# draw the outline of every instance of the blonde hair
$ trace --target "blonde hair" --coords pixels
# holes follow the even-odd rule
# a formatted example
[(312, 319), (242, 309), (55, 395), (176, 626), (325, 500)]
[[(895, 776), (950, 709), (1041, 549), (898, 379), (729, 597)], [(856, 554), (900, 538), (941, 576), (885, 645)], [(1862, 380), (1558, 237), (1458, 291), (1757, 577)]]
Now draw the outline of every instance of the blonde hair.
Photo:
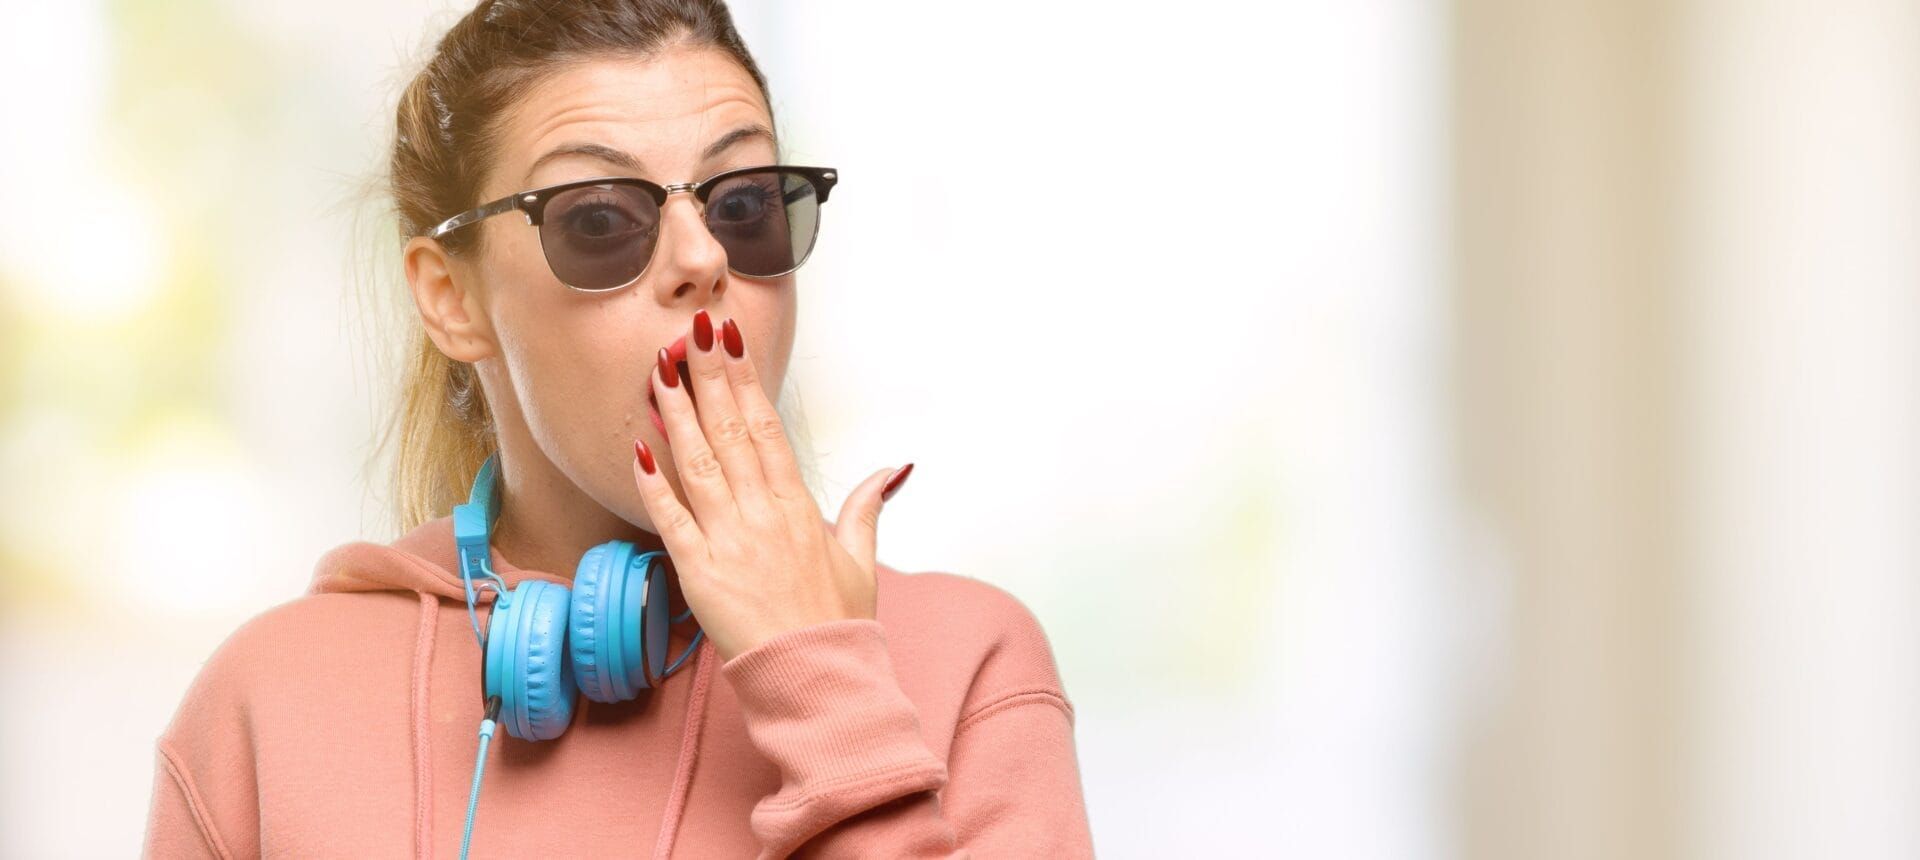
[[(771, 106), (766, 83), (720, 0), (483, 0), (450, 28), (398, 100), (387, 174), (379, 177), (402, 245), (448, 215), (471, 208), (499, 145), (497, 119), (543, 74), (565, 64), (600, 56), (647, 56), (673, 45), (705, 45), (725, 51), (747, 71)], [(472, 477), (497, 446), (493, 415), (472, 365), (449, 358), (430, 340), (409, 304), (401, 315), (410, 331), (401, 361), (397, 400), (367, 459), (366, 472), (397, 442), (391, 474), (391, 524), (402, 534), (466, 501)], [(479, 248), (481, 230), (454, 231), (438, 240), (453, 255)]]

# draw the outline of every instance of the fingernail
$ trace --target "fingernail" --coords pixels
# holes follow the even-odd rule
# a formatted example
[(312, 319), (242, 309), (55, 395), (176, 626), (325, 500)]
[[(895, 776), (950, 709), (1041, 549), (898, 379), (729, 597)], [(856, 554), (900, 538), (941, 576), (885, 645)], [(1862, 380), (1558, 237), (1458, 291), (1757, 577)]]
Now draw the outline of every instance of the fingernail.
[(889, 500), (904, 482), (915, 466), (910, 462), (896, 471), (887, 481), (883, 487), (882, 494), (883, 502)]
[(642, 439), (634, 439), (636, 456), (645, 472), (650, 475), (656, 473), (656, 464), (650, 449)]
[(726, 350), (731, 357), (738, 358), (743, 357), (744, 349), (743, 340), (739, 328), (730, 316), (723, 324), (723, 337)]
[(710, 351), (713, 344), (714, 336), (713, 326), (709, 315), (703, 307), (695, 313), (693, 320), (694, 343), (701, 352)]
[(675, 363), (671, 360), (669, 351), (663, 347), (659, 351), (657, 357), (657, 364), (664, 383), (669, 387), (675, 387), (679, 384)]

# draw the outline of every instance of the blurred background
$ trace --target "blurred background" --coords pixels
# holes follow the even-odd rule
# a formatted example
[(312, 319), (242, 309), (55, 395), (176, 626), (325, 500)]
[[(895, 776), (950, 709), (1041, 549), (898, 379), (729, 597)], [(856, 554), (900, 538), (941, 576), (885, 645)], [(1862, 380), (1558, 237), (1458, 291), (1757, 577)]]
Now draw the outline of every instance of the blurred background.
[[(913, 459), (916, 475), (882, 519), (880, 557), (894, 567), (975, 575), (1020, 596), (1047, 627), (1071, 699), (1090, 820), (1102, 856), (1488, 857), (1920, 857), (1920, 9), (1909, 0), (1375, 0), (1150, 6), (996, 1), (944, 4), (734, 2), (735, 19), (770, 80), (787, 159), (844, 171), (802, 284), (800, 332), (782, 405), (810, 440), (825, 511), (872, 469)], [(391, 540), (372, 432), (388, 406), (393, 326), (411, 315), (378, 182), (398, 91), (469, 2), (0, 1), (0, 697), (0, 855), (131, 856), (145, 826), (155, 738), (205, 657), (244, 619), (300, 594), (323, 551), (354, 539)]]

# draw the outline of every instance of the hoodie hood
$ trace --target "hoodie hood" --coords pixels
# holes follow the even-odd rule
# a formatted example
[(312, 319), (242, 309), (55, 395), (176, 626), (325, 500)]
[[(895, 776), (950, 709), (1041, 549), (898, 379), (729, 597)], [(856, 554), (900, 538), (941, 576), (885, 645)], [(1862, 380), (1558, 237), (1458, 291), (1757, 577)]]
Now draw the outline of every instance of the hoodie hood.
[[(308, 590), (309, 594), (392, 590), (413, 591), (464, 602), (465, 594), (459, 572), (458, 553), (455, 544), (451, 514), (424, 522), (388, 545), (362, 541), (346, 543), (329, 551), (317, 562)], [(571, 587), (571, 579), (540, 571), (519, 568), (492, 546), (488, 546), (492, 568), (511, 588), (531, 577)], [(492, 590), (482, 590), (478, 602), (493, 600)]]

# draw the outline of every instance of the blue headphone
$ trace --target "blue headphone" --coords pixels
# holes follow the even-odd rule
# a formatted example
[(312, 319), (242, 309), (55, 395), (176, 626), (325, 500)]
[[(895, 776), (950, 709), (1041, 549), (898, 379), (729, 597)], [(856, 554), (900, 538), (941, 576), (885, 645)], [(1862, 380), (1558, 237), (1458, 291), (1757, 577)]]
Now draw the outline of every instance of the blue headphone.
[[(468, 502), (454, 507), (453, 522), (468, 612), (483, 655), (483, 689), (490, 713), (497, 708), (508, 734), (526, 740), (547, 740), (560, 736), (571, 723), (576, 689), (593, 701), (610, 703), (634, 699), (640, 690), (657, 687), (695, 652), (705, 632), (699, 629), (678, 659), (666, 666), (669, 628), (690, 618), (691, 609), (669, 620), (664, 551), (637, 552), (632, 542), (617, 540), (599, 544), (582, 555), (571, 587), (529, 577), (509, 592), (503, 579), (490, 568), (489, 535), (501, 508), (495, 482), (497, 453), (488, 457), (476, 476)], [(478, 588), (492, 587), (497, 596), (485, 637), (481, 633), (475, 609)]]

